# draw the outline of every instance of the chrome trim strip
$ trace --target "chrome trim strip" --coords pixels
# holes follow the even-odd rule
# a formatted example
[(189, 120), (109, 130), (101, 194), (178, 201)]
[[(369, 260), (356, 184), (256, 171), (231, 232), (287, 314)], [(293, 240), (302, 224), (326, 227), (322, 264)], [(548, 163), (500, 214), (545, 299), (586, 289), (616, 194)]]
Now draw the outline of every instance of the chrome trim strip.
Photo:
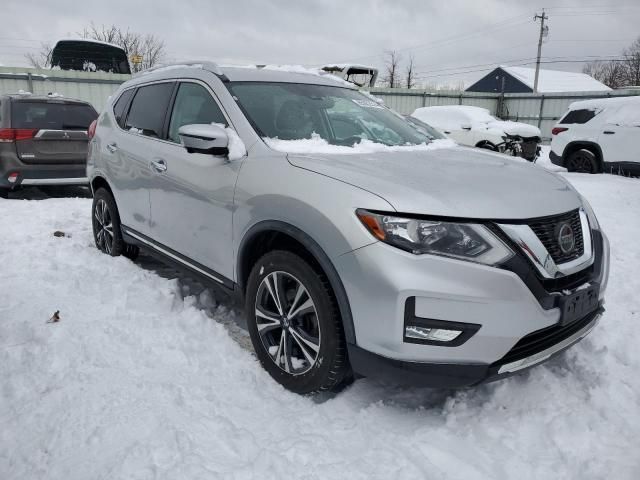
[(132, 237), (142, 242), (160, 252), (187, 266), (192, 269), (224, 285), (223, 280), (190, 263), (159, 246), (136, 234), (125, 228), (125, 232)]
[(67, 132), (81, 133), (84, 134), (83, 136), (87, 137), (88, 135), (86, 130), (69, 130), (49, 129), (40, 129), (33, 138), (41, 138), (45, 133), (54, 132), (58, 133)]
[(559, 276), (570, 275), (591, 265), (594, 261), (591, 232), (587, 216), (583, 208), (580, 208), (579, 213), (582, 231), (584, 248), (583, 255), (569, 262), (561, 264), (556, 264), (547, 250), (537, 236), (529, 226), (525, 224), (497, 224), (499, 228), (515, 242), (535, 266), (541, 275), (546, 278), (551, 279), (555, 278)]
[(602, 314), (597, 314), (593, 321), (571, 336), (560, 342), (542, 351), (528, 357), (501, 366), (497, 373), (499, 374), (513, 372), (529, 367), (542, 362), (554, 354), (564, 349), (580, 340), (590, 333), (597, 324)]
[(88, 177), (76, 177), (74, 178), (49, 178), (41, 179), (27, 178), (21, 181), (21, 185), (69, 185), (84, 184), (88, 184)]

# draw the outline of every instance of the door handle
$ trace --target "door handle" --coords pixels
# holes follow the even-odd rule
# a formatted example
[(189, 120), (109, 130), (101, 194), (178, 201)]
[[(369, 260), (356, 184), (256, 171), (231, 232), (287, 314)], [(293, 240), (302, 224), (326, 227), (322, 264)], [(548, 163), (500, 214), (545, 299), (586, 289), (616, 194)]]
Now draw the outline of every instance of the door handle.
[(608, 131), (603, 131), (603, 134), (611, 135), (614, 134), (616, 133), (613, 131), (606, 130)]
[(107, 150), (111, 153), (115, 153), (118, 149), (117, 145), (116, 143), (112, 143), (106, 145)]
[(150, 163), (151, 167), (157, 172), (162, 173), (166, 171), (167, 170), (167, 166), (165, 161), (161, 159), (157, 160), (152, 160)]

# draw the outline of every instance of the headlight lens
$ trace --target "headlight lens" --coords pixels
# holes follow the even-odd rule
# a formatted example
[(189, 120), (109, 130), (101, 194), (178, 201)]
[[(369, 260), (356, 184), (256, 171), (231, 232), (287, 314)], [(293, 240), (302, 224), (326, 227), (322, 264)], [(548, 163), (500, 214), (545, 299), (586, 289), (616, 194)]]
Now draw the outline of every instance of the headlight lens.
[(587, 215), (591, 229), (596, 230), (600, 230), (600, 226), (596, 216), (591, 206), (584, 196), (581, 196), (583, 207)]
[(502, 263), (510, 258), (513, 254), (512, 250), (508, 247), (484, 225), (479, 224), (446, 222), (437, 220), (428, 220), (405, 218), (387, 214), (379, 214), (360, 209), (355, 212), (361, 221), (374, 237), (384, 242), (417, 255), (422, 254), (430, 254), (460, 259), (488, 265), (494, 265)]

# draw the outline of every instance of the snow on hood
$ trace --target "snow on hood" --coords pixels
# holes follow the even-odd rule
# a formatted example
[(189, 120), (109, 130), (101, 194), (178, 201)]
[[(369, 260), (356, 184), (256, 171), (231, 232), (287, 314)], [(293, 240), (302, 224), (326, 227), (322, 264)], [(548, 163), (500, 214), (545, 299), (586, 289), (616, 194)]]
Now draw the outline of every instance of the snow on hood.
[(314, 133), (310, 139), (290, 140), (283, 140), (276, 138), (263, 138), (266, 144), (272, 149), (287, 153), (306, 154), (339, 154), (348, 155), (381, 152), (424, 151), (442, 148), (448, 148), (455, 147), (456, 143), (451, 140), (445, 139), (436, 140), (427, 144), (396, 146), (390, 146), (364, 139), (353, 146), (340, 146), (330, 144), (319, 135)]
[(579, 196), (562, 178), (535, 165), (518, 158), (486, 152), (478, 149), (460, 147), (436, 148), (437, 142), (433, 142), (435, 148), (394, 149), (344, 154), (302, 152), (287, 155), (291, 164), (367, 190), (385, 199), (399, 212), (485, 219), (524, 219), (563, 213), (580, 206)]
[(525, 137), (541, 136), (541, 132), (539, 128), (529, 124), (518, 122), (496, 120), (485, 124), (481, 124), (487, 128), (500, 130), (511, 135), (518, 135)]

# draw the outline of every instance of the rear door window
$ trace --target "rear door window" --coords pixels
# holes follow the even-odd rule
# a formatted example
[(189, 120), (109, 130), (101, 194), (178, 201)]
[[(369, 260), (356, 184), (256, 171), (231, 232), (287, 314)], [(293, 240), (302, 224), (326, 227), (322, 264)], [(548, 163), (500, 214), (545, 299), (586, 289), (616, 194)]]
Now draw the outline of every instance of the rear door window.
[(130, 89), (124, 91), (117, 101), (113, 108), (114, 115), (119, 126), (124, 128), (124, 118), (126, 115), (126, 110), (129, 104), (129, 102), (134, 93), (135, 89)]
[(92, 121), (96, 119), (98, 115), (94, 108), (86, 104), (77, 104), (46, 102), (25, 101), (13, 101), (11, 109), (11, 123), (13, 128), (26, 129), (71, 130), (87, 130)]
[(567, 124), (585, 124), (597, 115), (595, 110), (587, 109), (578, 109), (569, 111), (565, 117), (558, 123)]
[(174, 86), (173, 82), (149, 85), (138, 88), (134, 97), (125, 122), (125, 129), (137, 133), (154, 138), (163, 138), (163, 128), (166, 114)]

